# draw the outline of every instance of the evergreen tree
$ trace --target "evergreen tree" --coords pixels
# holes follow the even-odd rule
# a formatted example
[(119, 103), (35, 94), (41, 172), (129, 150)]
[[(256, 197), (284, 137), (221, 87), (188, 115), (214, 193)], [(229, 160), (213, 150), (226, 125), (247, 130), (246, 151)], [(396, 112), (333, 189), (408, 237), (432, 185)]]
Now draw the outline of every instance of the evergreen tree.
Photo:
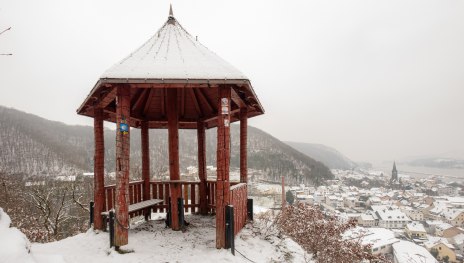
[(291, 205), (293, 205), (294, 201), (295, 201), (294, 198), (295, 200), (294, 196), (290, 190), (289, 189), (286, 193), (286, 201)]

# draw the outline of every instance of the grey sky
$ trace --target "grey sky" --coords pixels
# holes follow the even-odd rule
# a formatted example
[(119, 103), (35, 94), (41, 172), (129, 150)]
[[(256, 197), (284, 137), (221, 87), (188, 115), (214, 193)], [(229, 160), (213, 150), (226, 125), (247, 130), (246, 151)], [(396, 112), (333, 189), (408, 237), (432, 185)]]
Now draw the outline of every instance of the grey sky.
[[(464, 1), (457, 0), (377, 1), (326, 0), (322, 1), (172, 1), (175, 17), (193, 35), (198, 35), (200, 42), (237, 67), (249, 77), (266, 111), (266, 115), (250, 120), (250, 124), (263, 129), (281, 140), (321, 143), (334, 147), (355, 160), (392, 160), (407, 156), (436, 154), (464, 156)], [(10, 57), (0, 56), (0, 104), (70, 124), (93, 124), (91, 119), (77, 115), (75, 111), (104, 71), (146, 41), (167, 19), (169, 2), (153, 1), (36, 1), (0, 0), (0, 30), (12, 26), (12, 30), (0, 36), (0, 53), (15, 53)]]

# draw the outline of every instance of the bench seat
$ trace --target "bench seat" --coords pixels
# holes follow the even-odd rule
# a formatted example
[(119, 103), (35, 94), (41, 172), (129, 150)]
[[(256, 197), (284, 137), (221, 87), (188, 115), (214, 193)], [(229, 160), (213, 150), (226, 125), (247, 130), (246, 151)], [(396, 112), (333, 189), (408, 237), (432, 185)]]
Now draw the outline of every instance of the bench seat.
[[(128, 212), (130, 213), (147, 208), (149, 208), (156, 205), (164, 202), (164, 200), (160, 199), (149, 199), (151, 200), (147, 200), (129, 205)], [(105, 211), (100, 214), (107, 217), (109, 215), (109, 211)]]

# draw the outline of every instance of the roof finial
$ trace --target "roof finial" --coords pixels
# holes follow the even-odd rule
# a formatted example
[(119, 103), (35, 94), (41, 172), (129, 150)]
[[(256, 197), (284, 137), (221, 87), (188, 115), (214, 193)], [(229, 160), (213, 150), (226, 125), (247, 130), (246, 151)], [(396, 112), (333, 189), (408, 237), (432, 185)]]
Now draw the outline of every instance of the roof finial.
[(170, 4), (169, 17), (174, 17), (172, 8), (172, 4)]

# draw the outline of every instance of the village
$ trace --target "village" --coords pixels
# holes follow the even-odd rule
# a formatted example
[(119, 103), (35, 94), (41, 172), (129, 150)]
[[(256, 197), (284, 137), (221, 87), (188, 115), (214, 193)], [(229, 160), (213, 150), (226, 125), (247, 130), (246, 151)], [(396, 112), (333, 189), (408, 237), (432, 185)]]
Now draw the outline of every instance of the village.
[[(463, 262), (464, 242), (464, 199), (460, 193), (462, 189), (451, 183), (446, 183), (438, 178), (416, 178), (398, 173), (395, 164), (391, 177), (379, 172), (374, 172), (347, 170), (332, 170), (337, 179), (328, 181), (326, 185), (315, 187), (302, 185), (285, 187), (287, 202), (302, 202), (312, 205), (317, 206), (328, 215), (336, 215), (341, 221), (354, 220), (359, 224), (355, 229), (347, 231), (344, 237), (350, 239), (358, 239), (364, 244), (372, 244), (372, 253), (377, 255), (381, 254), (394, 262), (402, 263), (413, 262)], [(269, 194), (274, 194), (273, 200), (280, 200), (281, 191), (277, 185), (260, 185), (256, 187)], [(383, 181), (385, 186), (371, 188), (372, 184), (379, 185)], [(362, 182), (357, 186), (352, 185), (353, 181)], [(295, 200), (289, 200), (289, 196), (293, 196)]]

